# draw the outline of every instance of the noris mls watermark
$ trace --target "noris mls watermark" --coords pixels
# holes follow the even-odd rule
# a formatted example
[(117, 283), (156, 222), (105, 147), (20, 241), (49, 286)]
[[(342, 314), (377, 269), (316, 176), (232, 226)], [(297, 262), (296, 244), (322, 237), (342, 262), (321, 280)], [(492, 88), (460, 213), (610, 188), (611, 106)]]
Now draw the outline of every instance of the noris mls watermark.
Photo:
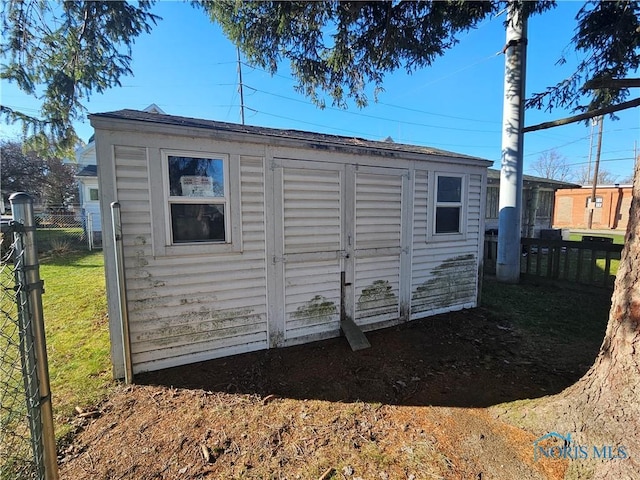
[(533, 441), (534, 455), (534, 460), (545, 459), (543, 458), (552, 459), (584, 460), (592, 459), (593, 460), (624, 460), (629, 458), (628, 448), (623, 445), (610, 445), (606, 444), (598, 445), (584, 445), (573, 442), (570, 433), (563, 435), (556, 432), (550, 432)]

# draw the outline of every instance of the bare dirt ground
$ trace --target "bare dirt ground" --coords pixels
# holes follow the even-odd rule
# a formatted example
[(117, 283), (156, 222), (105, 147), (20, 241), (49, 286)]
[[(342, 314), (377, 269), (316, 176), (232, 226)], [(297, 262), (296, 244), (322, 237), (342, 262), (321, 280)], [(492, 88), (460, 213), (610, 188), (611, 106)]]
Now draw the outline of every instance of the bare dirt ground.
[(533, 442), (538, 436), (497, 420), (487, 411), (489, 406), (556, 393), (575, 382), (593, 363), (599, 344), (526, 333), (478, 308), (439, 316), (368, 334), (372, 348), (353, 353), (344, 338), (220, 359), (137, 376), (134, 386), (123, 386), (91, 416), (77, 417), (78, 435), (61, 451), (60, 466), (62, 479), (198, 479), (202, 478), (345, 479), (562, 479), (567, 461), (534, 460)]

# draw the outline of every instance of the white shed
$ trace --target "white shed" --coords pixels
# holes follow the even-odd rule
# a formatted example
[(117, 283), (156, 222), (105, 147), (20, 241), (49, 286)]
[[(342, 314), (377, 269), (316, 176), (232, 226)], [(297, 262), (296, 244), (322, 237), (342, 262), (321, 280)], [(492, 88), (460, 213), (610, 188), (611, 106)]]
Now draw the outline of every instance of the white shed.
[[(364, 331), (477, 305), (484, 233), (484, 207), (488, 161), (430, 148), (297, 131), (272, 129), (127, 110), (90, 115), (91, 124), (95, 128), (114, 373), (117, 377), (256, 350), (292, 345), (341, 335), (341, 320), (352, 320)], [(120, 220), (112, 222), (111, 203), (119, 203)], [(121, 244), (123, 262), (116, 261)]]

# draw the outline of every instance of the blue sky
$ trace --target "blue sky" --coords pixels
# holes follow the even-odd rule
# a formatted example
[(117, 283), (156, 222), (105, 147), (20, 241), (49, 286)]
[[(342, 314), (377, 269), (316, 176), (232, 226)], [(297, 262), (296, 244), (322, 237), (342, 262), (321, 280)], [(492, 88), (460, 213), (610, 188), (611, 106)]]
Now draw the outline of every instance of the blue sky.
[[(387, 76), (378, 102), (364, 109), (351, 106), (347, 111), (334, 108), (319, 109), (293, 89), (295, 83), (285, 63), (274, 77), (263, 71), (243, 65), (245, 120), (247, 124), (354, 136), (377, 140), (390, 136), (397, 142), (424, 145), (486, 158), (497, 162), (500, 158), (504, 57), (500, 52), (505, 42), (504, 16), (482, 22), (479, 28), (461, 36), (460, 43), (429, 67), (409, 75), (402, 70)], [(89, 112), (104, 112), (126, 108), (143, 109), (153, 102), (169, 114), (240, 123), (236, 49), (203, 13), (182, 2), (159, 2), (153, 11), (163, 18), (150, 34), (140, 36), (133, 48), (133, 76), (122, 78), (122, 86), (92, 97), (87, 105)], [(575, 25), (574, 17), (583, 2), (560, 2), (556, 9), (530, 19), (527, 76), (527, 94), (538, 92), (566, 77), (577, 62), (577, 55), (568, 48)], [(576, 167), (587, 164), (589, 155), (590, 127), (581, 123), (525, 134), (525, 173), (536, 174), (529, 165), (544, 152), (554, 149)], [(636, 108), (619, 113), (619, 121), (605, 120), (601, 166), (621, 179), (632, 174), (635, 141), (640, 151), (640, 110)], [(13, 85), (3, 82), (0, 93), (3, 104), (34, 114), (38, 108), (38, 101), (20, 93)], [(567, 116), (571, 112), (556, 110), (550, 113), (529, 110), (524, 118), (526, 126)], [(89, 122), (76, 124), (79, 135), (86, 140), (93, 134)], [(15, 137), (20, 128), (2, 125), (2, 137)], [(554, 65), (564, 50), (569, 63), (561, 67)], [(595, 156), (595, 137), (592, 149)]]

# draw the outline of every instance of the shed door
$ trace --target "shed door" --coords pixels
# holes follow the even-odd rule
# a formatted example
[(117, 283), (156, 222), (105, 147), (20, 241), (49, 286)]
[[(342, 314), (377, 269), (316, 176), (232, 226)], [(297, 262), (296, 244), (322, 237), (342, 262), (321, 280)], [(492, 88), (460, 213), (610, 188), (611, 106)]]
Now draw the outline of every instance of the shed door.
[(343, 202), (344, 165), (325, 163), (320, 164), (302, 161), (282, 160), (282, 220), (281, 239), (283, 252), (282, 259), (282, 287), (284, 298), (284, 343), (296, 343), (296, 339), (312, 335), (320, 337), (334, 334), (339, 330), (340, 314), (342, 256)]
[[(397, 319), (403, 314), (401, 281), (403, 249), (402, 242), (409, 235), (403, 235), (403, 191), (408, 184), (407, 171), (399, 169), (361, 167), (327, 162), (274, 159), (274, 204), (275, 248), (272, 260), (274, 271), (271, 301), (278, 303), (270, 309), (273, 314), (270, 323), (270, 347), (305, 342), (309, 337), (320, 338), (338, 335), (340, 327), (341, 300), (346, 313), (362, 326)], [(345, 271), (345, 285), (340, 279)]]
[(360, 167), (355, 173), (354, 232), (354, 267), (355, 322), (363, 326), (397, 319), (406, 313), (401, 308), (403, 293), (401, 287), (403, 251), (407, 255), (408, 249), (403, 247), (402, 241), (409, 235), (403, 235), (403, 192), (408, 181), (407, 171), (398, 169)]

